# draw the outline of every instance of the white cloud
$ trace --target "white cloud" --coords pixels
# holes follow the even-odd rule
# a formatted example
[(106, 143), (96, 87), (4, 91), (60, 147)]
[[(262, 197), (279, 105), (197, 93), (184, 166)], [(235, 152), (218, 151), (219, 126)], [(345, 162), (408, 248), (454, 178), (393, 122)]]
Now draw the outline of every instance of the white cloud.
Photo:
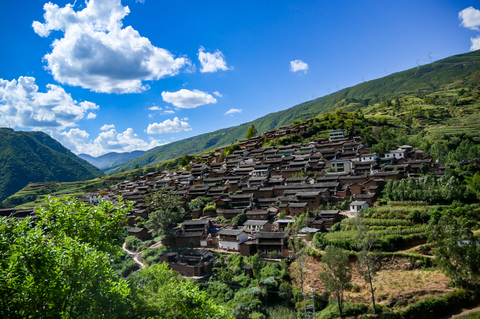
[(205, 92), (200, 91), (196, 90), (191, 91), (186, 89), (182, 89), (176, 92), (162, 92), (162, 97), (164, 101), (170, 103), (179, 108), (191, 109), (199, 106), (212, 103), (214, 104), (218, 101), (214, 97)]
[(216, 91), (214, 92), (213, 93), (213, 94), (219, 97), (222, 97), (222, 94), (217, 91)]
[(190, 119), (187, 117), (185, 117), (180, 120), (184, 121), (188, 121)]
[(461, 21), (461, 26), (474, 30), (479, 30), (480, 22), (480, 10), (475, 9), (475, 8), (471, 6), (459, 12), (459, 18)]
[(223, 70), (225, 71), (229, 69), (226, 63), (225, 58), (222, 52), (218, 50), (214, 53), (203, 52), (206, 50), (201, 46), (198, 53), (198, 57), (201, 65), (200, 73), (206, 73), (215, 72), (219, 70)]
[(472, 45), (470, 49), (472, 51), (479, 50), (480, 48), (480, 36), (475, 37), (477, 38), (471, 38)]
[(68, 127), (76, 126), (76, 123), (85, 118), (86, 113), (90, 110), (95, 110), (100, 108), (94, 103), (86, 101), (80, 102), (73, 100), (70, 94), (66, 93), (62, 87), (51, 84), (47, 85), (46, 93), (38, 92), (39, 87), (35, 83), (35, 78), (31, 77), (19, 77), (18, 81), (14, 80), (11, 81), (0, 79), (0, 126), (7, 126), (27, 128), (38, 130), (62, 130)]
[(234, 116), (232, 115), (236, 113), (241, 113), (242, 111), (242, 109), (237, 109), (233, 108), (231, 109), (224, 114), (225, 115), (230, 115)]
[(100, 130), (105, 131), (112, 129), (116, 128), (114, 127), (116, 126), (113, 124), (108, 125), (106, 124), (104, 125), (100, 128)]
[(48, 37), (52, 31), (56, 30), (64, 32), (64, 37), (53, 41), (51, 53), (45, 55), (44, 59), (47, 63), (47, 68), (58, 82), (74, 86), (80, 86), (97, 92), (116, 93), (131, 93), (140, 92), (148, 89), (148, 85), (143, 85), (141, 81), (154, 80), (177, 74), (182, 67), (190, 64), (189, 60), (184, 57), (175, 58), (169, 51), (153, 46), (147, 38), (141, 37), (139, 33), (130, 26), (123, 28), (122, 20), (131, 12), (128, 6), (122, 6), (119, 0), (86, 0), (86, 6), (83, 10), (75, 11), (72, 4), (66, 4), (64, 8), (50, 2), (44, 5), (44, 17), (45, 23), (34, 21), (32, 25), (36, 33), (43, 37)]
[(295, 60), (290, 62), (290, 68), (291, 72), (303, 71), (306, 73), (308, 69), (308, 64), (300, 60)]
[(162, 113), (165, 114), (173, 114), (176, 113), (172, 110), (166, 110)]
[(87, 119), (95, 119), (97, 116), (97, 114), (93, 113), (90, 112), (89, 114), (88, 112)]
[(93, 140), (89, 140), (89, 135), (86, 131), (76, 128), (75, 128), (59, 133), (51, 134), (65, 146), (77, 154), (84, 153), (94, 156), (99, 156), (112, 151), (119, 152), (130, 152), (136, 150), (148, 150), (157, 146), (167, 144), (152, 138), (147, 142), (142, 139), (129, 128), (122, 133), (118, 133), (115, 129), (111, 129), (105, 132), (101, 132), (97, 138)]
[(154, 111), (158, 110), (162, 110), (162, 108), (157, 106), (153, 106), (147, 109), (151, 110), (155, 110)]
[(174, 133), (176, 133), (182, 131), (190, 131), (191, 129), (190, 125), (186, 122), (182, 121), (177, 117), (176, 117), (172, 120), (168, 119), (164, 121), (165, 122), (149, 124), (147, 129), (147, 133), (150, 134)]

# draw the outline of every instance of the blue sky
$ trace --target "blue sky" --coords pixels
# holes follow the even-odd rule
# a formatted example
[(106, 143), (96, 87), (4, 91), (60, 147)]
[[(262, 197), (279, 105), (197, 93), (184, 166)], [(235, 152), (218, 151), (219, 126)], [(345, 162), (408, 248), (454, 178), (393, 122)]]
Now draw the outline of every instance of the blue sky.
[(480, 48), (480, 5), (470, 1), (233, 1), (198, 1), (120, 0), (72, 1), (54, 0), (50, 3), (36, 0), (25, 1), (0, 1), (1, 58), (0, 71), (0, 126), (9, 126), (19, 130), (40, 130), (50, 134), (75, 153), (86, 153), (96, 156), (112, 151), (146, 150), (155, 146), (246, 122), (353, 85), (453, 55)]

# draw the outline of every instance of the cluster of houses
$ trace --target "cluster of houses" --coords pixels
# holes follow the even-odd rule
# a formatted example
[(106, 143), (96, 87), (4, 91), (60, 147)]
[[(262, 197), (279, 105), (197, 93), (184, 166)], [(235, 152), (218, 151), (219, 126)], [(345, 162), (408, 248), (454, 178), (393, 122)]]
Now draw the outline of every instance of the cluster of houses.
[[(329, 138), (320, 138), (309, 143), (288, 145), (277, 147), (262, 147), (265, 138), (280, 137), (286, 134), (301, 132), (305, 123), (296, 126), (285, 127), (239, 142), (239, 149), (227, 156), (224, 149), (219, 149), (189, 164), (189, 169), (154, 172), (123, 182), (116, 186), (82, 196), (80, 200), (93, 204), (101, 200), (117, 201), (119, 195), (135, 204), (129, 216), (129, 234), (144, 240), (151, 237), (146, 228), (136, 227), (137, 217), (147, 218), (151, 211), (149, 194), (164, 189), (181, 198), (186, 208), (188, 202), (200, 197), (211, 199), (210, 205), (204, 209), (200, 208), (194, 209), (181, 226), (175, 229), (174, 236), (166, 239), (163, 244), (173, 247), (201, 248), (166, 254), (161, 259), (169, 262), (172, 268), (187, 276), (200, 276), (209, 272), (215, 259), (209, 250), (219, 250), (239, 253), (247, 257), (257, 253), (265, 257), (287, 257), (289, 253), (287, 227), (298, 216), (308, 212), (307, 226), (299, 232), (307, 234), (326, 231), (342, 218), (341, 211), (332, 207), (345, 201), (351, 201), (349, 211), (354, 216), (361, 210), (374, 204), (387, 180), (396, 180), (415, 177), (427, 170), (434, 174), (442, 175), (446, 170), (421, 151), (405, 144), (385, 153), (382, 158), (362, 145), (362, 136), (346, 137), (343, 130), (329, 131)], [(232, 223), (239, 214), (246, 214), (247, 221), (240, 226)]]

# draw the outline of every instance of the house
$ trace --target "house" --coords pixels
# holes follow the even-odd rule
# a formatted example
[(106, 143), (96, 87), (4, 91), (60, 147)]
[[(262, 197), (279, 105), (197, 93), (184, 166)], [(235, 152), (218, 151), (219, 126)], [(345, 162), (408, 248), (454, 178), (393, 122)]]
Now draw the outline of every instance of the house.
[(266, 255), (268, 256), (274, 252), (277, 252), (279, 256), (284, 257), (288, 257), (290, 254), (287, 248), (288, 246), (287, 241), (288, 237), (287, 233), (283, 232), (260, 232), (257, 236), (257, 251), (262, 255)]
[(344, 138), (344, 129), (336, 129), (338, 130), (333, 130), (329, 131), (329, 140), (332, 141)]
[(270, 215), (270, 211), (266, 210), (260, 210), (258, 211), (247, 211), (246, 215), (249, 220), (268, 220), (268, 219)]
[(271, 231), (271, 226), (272, 226), (270, 222), (265, 220), (247, 220), (244, 224), (244, 229), (246, 232), (253, 233), (253, 232), (257, 233), (261, 231), (265, 231), (267, 232)]
[(319, 210), (319, 215), (324, 221), (324, 226), (326, 230), (330, 229), (335, 223), (340, 222), (340, 210), (321, 210), (320, 212)]
[(369, 207), (368, 203), (365, 201), (354, 201), (350, 203), (350, 212), (355, 216), (361, 211)]
[(214, 263), (217, 258), (210, 251), (203, 249), (187, 249), (180, 252), (171, 252), (163, 253), (160, 257), (161, 261), (169, 263), (169, 267), (174, 270), (178, 272), (182, 275), (191, 277), (196, 276), (205, 276), (211, 273)]
[(330, 170), (334, 172), (350, 172), (352, 169), (352, 162), (349, 160), (334, 160), (330, 161)]
[(147, 240), (152, 238), (151, 234), (150, 234), (146, 228), (144, 228), (130, 227), (127, 231), (128, 236), (134, 236), (141, 240)]
[(276, 223), (277, 223), (279, 231), (282, 232), (284, 232), (290, 223), (294, 223), (294, 220), (292, 219), (280, 219), (275, 222)]
[(223, 229), (218, 232), (219, 240), (219, 248), (229, 250), (239, 251), (239, 244), (244, 241), (248, 240), (248, 235), (242, 227), (237, 229)]
[(371, 153), (367, 154), (364, 154), (360, 156), (360, 160), (361, 162), (365, 162), (376, 161), (377, 159), (377, 157), (376, 153)]

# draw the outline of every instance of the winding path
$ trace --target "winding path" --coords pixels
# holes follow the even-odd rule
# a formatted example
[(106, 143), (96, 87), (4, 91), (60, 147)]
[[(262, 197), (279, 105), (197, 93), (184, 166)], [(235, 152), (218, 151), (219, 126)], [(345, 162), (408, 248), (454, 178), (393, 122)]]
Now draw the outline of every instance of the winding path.
[(141, 262), (140, 262), (138, 258), (141, 254), (141, 252), (136, 253), (136, 252), (129, 251), (126, 247), (126, 243), (123, 243), (122, 248), (125, 252), (126, 252), (131, 256), (132, 256), (133, 259), (142, 269), (146, 266)]

